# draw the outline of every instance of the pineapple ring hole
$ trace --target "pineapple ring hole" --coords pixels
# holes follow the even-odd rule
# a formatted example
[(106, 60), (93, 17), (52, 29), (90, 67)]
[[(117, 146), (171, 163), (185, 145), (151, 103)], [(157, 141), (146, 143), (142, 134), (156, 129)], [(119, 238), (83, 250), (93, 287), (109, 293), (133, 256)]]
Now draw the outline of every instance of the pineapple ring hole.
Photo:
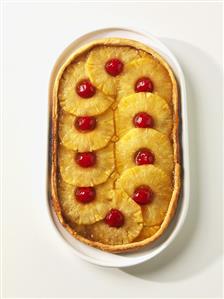
[(74, 196), (77, 201), (83, 204), (86, 204), (93, 201), (96, 197), (96, 192), (94, 187), (77, 187), (74, 191)]
[(142, 77), (138, 79), (135, 84), (135, 91), (136, 93), (141, 92), (152, 92), (154, 88), (152, 80), (148, 77)]
[(136, 114), (135, 115), (133, 118), (133, 123), (135, 127), (140, 128), (152, 128), (154, 124), (154, 122), (153, 117), (146, 112), (140, 112)]
[(154, 193), (153, 192), (151, 188), (147, 185), (142, 185), (138, 187), (134, 190), (132, 197), (132, 198), (137, 204), (142, 205), (150, 204), (153, 200)]
[(81, 167), (86, 168), (93, 167), (96, 163), (96, 156), (95, 152), (85, 152), (81, 153), (76, 153), (75, 156), (75, 162)]
[(117, 76), (122, 73), (124, 65), (122, 61), (121, 60), (116, 58), (113, 58), (109, 60), (105, 63), (105, 69), (108, 74), (114, 77)]
[(116, 209), (111, 209), (107, 214), (105, 218), (105, 223), (111, 227), (118, 228), (122, 227), (124, 225), (125, 219), (123, 214), (120, 210)]
[(95, 87), (88, 78), (87, 78), (79, 81), (76, 85), (75, 89), (77, 94), (82, 98), (86, 99), (90, 98), (94, 96), (96, 92), (96, 88)]
[(135, 164), (137, 165), (154, 164), (155, 160), (155, 155), (147, 148), (143, 148), (139, 149), (139, 150), (135, 152), (134, 157)]
[(91, 131), (95, 129), (97, 124), (96, 118), (93, 116), (78, 116), (80, 117), (76, 117), (74, 121), (74, 127), (79, 131), (83, 133), (85, 133)]

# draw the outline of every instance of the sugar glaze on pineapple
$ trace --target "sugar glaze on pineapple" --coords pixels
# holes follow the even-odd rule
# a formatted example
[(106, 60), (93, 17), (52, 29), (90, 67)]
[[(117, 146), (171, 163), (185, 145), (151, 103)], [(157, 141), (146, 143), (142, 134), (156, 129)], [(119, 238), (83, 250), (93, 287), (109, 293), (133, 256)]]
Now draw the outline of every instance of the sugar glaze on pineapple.
[(116, 38), (110, 38), (95, 41), (79, 49), (69, 57), (59, 71), (55, 82), (52, 103), (51, 133), (52, 137), (51, 156), (51, 197), (53, 206), (60, 222), (75, 238), (91, 246), (110, 252), (120, 252), (135, 250), (153, 242), (160, 237), (168, 226), (175, 212), (180, 191), (180, 161), (178, 132), (179, 128), (178, 99), (177, 84), (172, 70), (163, 58), (151, 48), (132, 40)]

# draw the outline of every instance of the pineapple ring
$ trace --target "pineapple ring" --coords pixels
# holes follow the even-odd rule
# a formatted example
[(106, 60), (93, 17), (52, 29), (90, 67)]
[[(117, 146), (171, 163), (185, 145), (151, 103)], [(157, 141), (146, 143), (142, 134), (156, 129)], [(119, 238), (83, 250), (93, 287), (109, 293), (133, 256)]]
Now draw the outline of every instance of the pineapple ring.
[(150, 93), (144, 93), (142, 92), (140, 93), (133, 94), (122, 99), (119, 103), (118, 108), (116, 111), (116, 130), (118, 136), (123, 136), (128, 131), (132, 128), (134, 128), (133, 119), (136, 114), (140, 112), (145, 112), (152, 116), (154, 125), (153, 124), (153, 128), (164, 134), (169, 135), (171, 131), (172, 127), (172, 115), (169, 106), (166, 101), (157, 95)]
[(147, 58), (140, 58), (133, 61), (128, 64), (123, 74), (120, 79), (118, 86), (118, 99), (125, 97), (135, 92), (135, 84), (138, 79), (142, 77), (148, 77), (152, 80), (154, 88), (153, 87), (153, 92), (163, 98), (171, 105), (172, 103), (172, 83), (168, 72), (162, 64), (152, 56), (148, 54)]
[(87, 168), (83, 168), (78, 165), (74, 160), (75, 155), (76, 151), (70, 150), (60, 145), (59, 152), (59, 164), (61, 175), (64, 181), (69, 184), (79, 186), (81, 187), (98, 185), (105, 182), (114, 170), (114, 157), (113, 144), (111, 143), (106, 147), (95, 152), (97, 161), (95, 165), (91, 167)]
[(153, 226), (143, 226), (143, 228), (141, 232), (137, 238), (136, 237), (135, 242), (141, 241), (148, 238), (152, 236), (160, 229), (160, 225), (157, 225)]
[(121, 211), (125, 218), (124, 225), (118, 228), (111, 227), (104, 222), (105, 221), (100, 221), (96, 223), (89, 227), (91, 237), (94, 241), (98, 241), (105, 244), (115, 245), (122, 244), (127, 244), (133, 241), (140, 233), (142, 229), (143, 225), (143, 221), (141, 209), (125, 192), (118, 190), (114, 192), (112, 204), (111, 208), (117, 209)]
[(141, 206), (144, 222), (144, 226), (149, 226), (160, 225), (164, 218), (167, 211), (172, 194), (172, 183), (170, 178), (165, 172), (158, 168), (152, 165), (146, 165), (148, 166), (134, 167), (129, 169), (124, 172), (121, 176), (117, 182), (117, 187), (122, 188), (131, 198), (136, 188), (142, 185), (148, 185), (152, 189), (153, 193), (153, 201), (149, 204)]
[[(119, 140), (116, 144), (116, 163), (118, 172), (120, 173), (129, 168), (136, 166), (134, 159), (135, 152), (142, 148), (146, 148), (150, 150), (154, 154), (155, 158), (154, 165), (162, 169), (166, 172), (170, 174), (173, 170), (174, 163), (173, 160), (173, 151), (171, 143), (167, 136), (153, 129), (149, 129), (133, 128)], [(141, 165), (137, 167), (142, 167)]]
[(97, 125), (95, 129), (89, 132), (83, 133), (76, 129), (74, 125), (75, 117), (69, 113), (63, 112), (60, 114), (59, 125), (59, 136), (62, 143), (66, 148), (79, 151), (80, 152), (91, 151), (99, 149), (104, 147), (108, 144), (112, 137), (114, 133), (113, 114), (112, 110), (109, 110), (103, 114), (96, 117)]
[(85, 225), (94, 223), (104, 218), (107, 212), (110, 207), (111, 198), (110, 194), (113, 187), (113, 181), (109, 179), (106, 183), (99, 185), (95, 187), (96, 197), (93, 201), (86, 204), (81, 203), (76, 200), (74, 194), (76, 186), (71, 185), (66, 183), (62, 180), (60, 180), (59, 189), (59, 197), (62, 208), (64, 215), (68, 220), (69, 222), (77, 224), (81, 224)]
[(122, 61), (124, 65), (124, 71), (126, 67), (126, 64), (135, 59), (140, 57), (137, 50), (133, 49), (129, 47), (122, 47), (104, 46), (100, 46), (93, 49), (90, 53), (86, 63), (86, 71), (89, 77), (95, 86), (101, 90), (106, 94), (110, 96), (115, 96), (117, 92), (117, 85), (121, 75), (114, 77), (108, 74), (105, 69), (105, 65), (108, 60), (116, 58)]
[(72, 64), (68, 66), (64, 72), (62, 77), (60, 81), (59, 91), (59, 95), (58, 95), (61, 107), (66, 111), (73, 114), (78, 116), (85, 115), (98, 115), (102, 113), (108, 109), (113, 103), (113, 99), (103, 94), (103, 93), (97, 89), (95, 95), (88, 99), (84, 99), (79, 96), (76, 92), (76, 85), (82, 80), (87, 78), (85, 71), (85, 61), (79, 61), (78, 63)]

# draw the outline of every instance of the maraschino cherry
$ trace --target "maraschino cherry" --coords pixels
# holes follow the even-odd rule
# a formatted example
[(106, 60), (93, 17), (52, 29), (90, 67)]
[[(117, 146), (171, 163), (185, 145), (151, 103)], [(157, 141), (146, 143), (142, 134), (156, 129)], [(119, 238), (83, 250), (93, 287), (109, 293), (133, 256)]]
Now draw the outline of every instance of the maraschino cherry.
[(153, 84), (151, 80), (147, 77), (142, 77), (140, 78), (139, 78), (135, 84), (135, 92), (152, 92), (153, 90)]
[(114, 77), (120, 74), (123, 70), (123, 65), (122, 61), (116, 58), (114, 58), (109, 60), (108, 60), (105, 65), (105, 69), (107, 73)]
[(96, 125), (96, 118), (92, 116), (80, 116), (75, 119), (75, 123), (74, 124), (77, 130), (78, 129), (80, 131), (86, 132), (87, 131), (91, 131), (95, 129)]
[(153, 126), (153, 119), (148, 113), (144, 112), (140, 112), (136, 114), (133, 119), (133, 124), (134, 122), (135, 127), (142, 128), (152, 128)]
[(124, 216), (122, 212), (117, 209), (111, 209), (108, 213), (105, 218), (105, 223), (109, 225), (110, 227), (114, 227), (118, 228), (122, 226), (123, 226), (124, 222)]
[(134, 201), (140, 205), (143, 205), (148, 204), (152, 202), (153, 193), (150, 187), (146, 186), (138, 186), (140, 187), (136, 188), (132, 197)]
[(137, 165), (152, 164), (153, 164), (155, 159), (154, 155), (151, 151), (146, 148), (143, 148), (139, 150), (135, 153), (135, 162)]
[(75, 190), (75, 196), (76, 200), (82, 203), (88, 203), (94, 200), (96, 195), (95, 189), (92, 187), (77, 187)]
[(81, 81), (76, 85), (76, 91), (79, 96), (86, 99), (89, 98), (90, 98), (95, 95), (96, 91), (96, 89), (92, 84), (89, 79), (85, 79)]
[(94, 166), (96, 162), (96, 156), (94, 152), (84, 152), (82, 153), (77, 153), (75, 157), (75, 160), (78, 165), (84, 168), (86, 168)]

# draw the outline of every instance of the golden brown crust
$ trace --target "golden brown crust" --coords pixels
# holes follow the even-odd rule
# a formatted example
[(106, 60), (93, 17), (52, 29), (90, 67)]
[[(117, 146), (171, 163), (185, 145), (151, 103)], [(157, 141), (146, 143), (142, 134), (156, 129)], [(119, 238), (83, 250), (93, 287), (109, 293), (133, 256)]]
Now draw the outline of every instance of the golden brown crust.
[[(61, 67), (58, 72), (51, 91), (50, 104), (50, 142), (51, 140), (50, 149), (50, 157), (49, 161), (50, 177), (50, 191), (52, 204), (59, 220), (69, 233), (79, 240), (86, 244), (105, 251), (117, 253), (135, 250), (152, 243), (162, 235), (168, 226), (175, 212), (180, 191), (181, 185), (180, 147), (179, 140), (179, 110), (178, 89), (175, 77), (171, 69), (167, 63), (159, 54), (149, 47), (136, 41), (120, 38), (108, 38), (104, 39), (100, 39), (93, 42), (80, 48), (71, 55), (70, 56)], [(57, 156), (58, 138), (57, 134), (58, 126), (58, 90), (59, 82), (64, 70), (72, 61), (85, 52), (89, 51), (94, 47), (99, 45), (128, 46), (150, 53), (159, 60), (163, 66), (167, 69), (171, 79), (173, 87), (173, 124), (172, 137), (174, 152), (174, 161), (175, 165), (174, 170), (174, 187), (168, 210), (159, 230), (152, 236), (141, 241), (122, 245), (107, 245), (87, 239), (78, 234), (68, 223), (66, 223), (63, 217), (62, 212), (58, 198), (57, 189)]]

